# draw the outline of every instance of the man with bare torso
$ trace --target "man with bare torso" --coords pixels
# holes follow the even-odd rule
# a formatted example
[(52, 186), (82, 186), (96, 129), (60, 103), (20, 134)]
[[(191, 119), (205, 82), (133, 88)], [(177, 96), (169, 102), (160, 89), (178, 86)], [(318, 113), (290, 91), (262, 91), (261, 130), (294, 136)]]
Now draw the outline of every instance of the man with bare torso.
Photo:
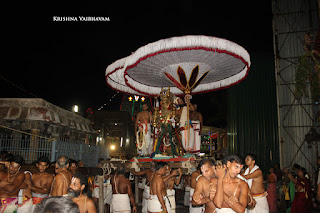
[(248, 213), (255, 213), (259, 212), (260, 213), (269, 212), (269, 208), (266, 196), (267, 196), (264, 185), (263, 174), (260, 168), (255, 164), (256, 160), (256, 155), (252, 154), (248, 154), (245, 160), (245, 162), (248, 167), (245, 172), (243, 176), (247, 180), (253, 199), (255, 199), (256, 203), (255, 207), (252, 209), (248, 209)]
[(153, 120), (152, 115), (148, 110), (148, 105), (144, 103), (142, 107), (143, 111), (139, 112), (137, 115), (135, 123), (135, 130), (137, 138), (137, 143), (141, 143), (138, 145), (138, 149), (141, 149), (144, 156), (149, 156), (152, 154), (153, 150), (153, 142), (151, 138), (151, 125)]
[(123, 164), (119, 164), (117, 168), (115, 175), (111, 178), (112, 192), (113, 193), (111, 205), (111, 212), (116, 212), (131, 213), (131, 209), (130, 202), (133, 207), (132, 212), (136, 213), (137, 209), (135, 203), (134, 197), (129, 179), (125, 177), (125, 167)]
[(146, 182), (144, 186), (144, 189), (142, 197), (142, 213), (146, 213), (148, 212), (147, 210), (148, 202), (150, 194), (150, 184), (153, 177), (155, 173), (155, 171), (156, 161), (152, 161), (150, 164), (150, 169), (146, 169), (142, 171), (138, 172), (135, 171), (131, 169), (128, 169), (128, 171), (137, 176), (146, 176)]
[(20, 172), (20, 169), (23, 162), (23, 160), (21, 156), (15, 156), (9, 160), (9, 165), (8, 172), (0, 172), (0, 201), (1, 199), (0, 208), (0, 212), (16, 212), (18, 207), (18, 194), (22, 184), (23, 184), (25, 180), (25, 176), (23, 172)]
[(68, 194), (77, 205), (78, 205), (80, 213), (96, 213), (96, 207), (93, 201), (84, 194), (83, 192), (87, 185), (87, 181), (85, 177), (81, 173), (78, 173), (74, 174), (71, 180), (70, 187), (68, 190)]
[(69, 170), (73, 176), (75, 174), (78, 172), (78, 166), (79, 168), (78, 163), (78, 162), (72, 159), (70, 159), (69, 164)]
[(204, 205), (193, 205), (192, 199), (193, 201), (193, 196), (196, 186), (198, 179), (202, 176), (201, 173), (201, 167), (203, 164), (203, 160), (201, 160), (198, 165), (196, 171), (192, 172), (190, 178), (190, 190), (189, 207), (189, 212), (192, 213), (202, 213), (204, 210)]
[(38, 168), (38, 172), (33, 175), (32, 178), (32, 183), (31, 187), (33, 200), (33, 205), (35, 205), (41, 202), (44, 198), (48, 197), (51, 189), (51, 185), (54, 179), (54, 175), (46, 172), (46, 170), (49, 166), (49, 160), (46, 156), (42, 156), (37, 160), (36, 167)]
[(148, 211), (151, 213), (158, 213), (162, 212), (167, 213), (171, 213), (171, 209), (170, 205), (169, 200), (166, 195), (166, 188), (165, 183), (163, 179), (163, 175), (165, 175), (167, 170), (166, 166), (169, 165), (165, 162), (157, 162), (156, 166), (156, 170), (151, 182), (150, 187), (150, 197), (148, 203)]
[(52, 183), (51, 191), (50, 195), (53, 196), (67, 196), (68, 194), (68, 190), (72, 176), (70, 171), (68, 170), (69, 166), (69, 158), (68, 158), (65, 156), (60, 156), (57, 161), (55, 165), (55, 167), (58, 171), (58, 173), (54, 179)]
[(176, 208), (175, 189), (173, 189), (175, 185), (177, 186), (179, 185), (181, 181), (182, 173), (181, 168), (171, 171), (171, 169), (169, 165), (166, 165), (166, 173), (163, 177), (163, 181), (165, 182), (167, 196), (171, 205), (171, 212), (174, 213), (176, 212)]
[(223, 162), (226, 165), (218, 166), (216, 173), (217, 178), (212, 181), (213, 185), (215, 185), (214, 203), (217, 207), (216, 211), (217, 213), (222, 212), (245, 212), (248, 202), (248, 192), (249, 188), (247, 183), (237, 177), (241, 170), (243, 166), (243, 161), (241, 157), (237, 155), (229, 155), (224, 158)]
[[(203, 205), (205, 205), (205, 213), (212, 213), (215, 211), (216, 207), (213, 202), (210, 198), (210, 188), (211, 178), (212, 180), (215, 176), (214, 171), (215, 168), (214, 161), (210, 159), (203, 159), (199, 164), (202, 174), (201, 176), (198, 176), (198, 181), (197, 179), (196, 184), (192, 199), (192, 205), (198, 206)], [(200, 212), (200, 210), (199, 209), (203, 210), (200, 208), (198, 209), (192, 209), (192, 212)]]

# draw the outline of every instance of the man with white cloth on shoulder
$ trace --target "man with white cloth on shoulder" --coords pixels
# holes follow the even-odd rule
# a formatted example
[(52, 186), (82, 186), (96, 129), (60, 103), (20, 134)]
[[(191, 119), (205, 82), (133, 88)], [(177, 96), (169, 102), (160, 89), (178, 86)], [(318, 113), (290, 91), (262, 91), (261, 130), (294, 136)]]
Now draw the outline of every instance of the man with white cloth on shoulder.
[(263, 174), (259, 166), (255, 165), (256, 159), (256, 155), (252, 154), (248, 154), (246, 157), (245, 162), (248, 167), (245, 172), (243, 176), (247, 180), (253, 199), (255, 199), (256, 203), (255, 207), (252, 209), (248, 209), (248, 213), (269, 213), (269, 208), (267, 200), (267, 193), (264, 186), (263, 179)]
[(150, 195), (150, 186), (151, 180), (152, 180), (155, 173), (156, 163), (156, 161), (151, 161), (150, 164), (150, 169), (147, 169), (137, 172), (131, 169), (127, 169), (128, 171), (136, 176), (142, 176), (142, 175), (146, 177), (146, 182), (144, 186), (144, 189), (142, 199), (142, 208), (141, 213), (148, 213), (148, 209), (147, 211), (148, 206), (148, 202)]
[[(249, 188), (247, 183), (237, 177), (243, 167), (244, 161), (240, 156), (234, 154), (226, 156), (223, 160), (224, 165), (220, 165), (216, 167), (215, 175), (216, 173), (217, 178), (212, 182), (215, 186), (215, 190), (213, 198), (215, 206), (217, 206), (216, 211), (218, 213), (222, 213), (244, 212), (246, 211), (246, 207), (248, 203), (248, 192)], [(226, 169), (226, 172), (223, 172), (223, 169)]]
[(148, 211), (151, 213), (158, 213), (162, 212), (167, 213), (171, 213), (171, 208), (169, 200), (166, 193), (166, 188), (165, 183), (162, 176), (166, 174), (166, 170), (167, 170), (166, 166), (169, 165), (165, 162), (157, 162), (156, 166), (156, 170), (154, 175), (151, 181), (150, 188), (150, 197), (148, 203)]
[(132, 212), (135, 213), (137, 212), (137, 209), (135, 203), (134, 197), (129, 179), (125, 177), (124, 172), (125, 174), (125, 166), (121, 163), (117, 168), (115, 175), (111, 178), (112, 189), (113, 197), (112, 195), (111, 209), (111, 213), (131, 213), (131, 208), (130, 203), (131, 203), (133, 207)]

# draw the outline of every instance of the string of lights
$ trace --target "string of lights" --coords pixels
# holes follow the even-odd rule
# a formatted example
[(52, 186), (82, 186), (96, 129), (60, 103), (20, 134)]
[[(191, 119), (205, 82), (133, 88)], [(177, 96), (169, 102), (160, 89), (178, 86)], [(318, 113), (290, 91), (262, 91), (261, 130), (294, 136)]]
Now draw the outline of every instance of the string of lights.
[[(137, 95), (131, 95), (128, 97), (128, 101), (132, 102), (130, 101), (138, 102), (139, 100), (139, 99), (143, 102), (147, 99), (143, 96), (141, 97)], [(107, 103), (112, 104), (111, 102), (112, 102), (114, 98), (116, 98), (119, 93), (118, 91), (117, 93), (116, 93), (113, 95), (112, 96), (109, 100), (109, 102), (105, 103), (98, 108), (99, 111), (103, 109), (107, 108)], [(122, 100), (120, 106), (120, 111), (125, 97), (125, 95), (123, 95)]]
[[(118, 92), (117, 92), (113, 95), (112, 96), (109, 100), (110, 105), (112, 101), (119, 93), (120, 92)], [(97, 109), (99, 110), (99, 111), (107, 107), (107, 103), (109, 102), (105, 103)]]

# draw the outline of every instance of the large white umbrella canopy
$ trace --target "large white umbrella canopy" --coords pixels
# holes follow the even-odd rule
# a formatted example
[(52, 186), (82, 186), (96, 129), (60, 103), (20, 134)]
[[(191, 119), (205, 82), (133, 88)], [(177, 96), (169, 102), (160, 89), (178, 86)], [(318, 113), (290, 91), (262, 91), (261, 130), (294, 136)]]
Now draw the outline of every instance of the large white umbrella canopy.
[(201, 36), (190, 36), (174, 37), (153, 42), (141, 47), (129, 56), (119, 60), (109, 65), (106, 71), (106, 82), (113, 88), (119, 91), (132, 94), (140, 94), (152, 96), (157, 96), (161, 93), (161, 88), (170, 87), (170, 91), (176, 95), (184, 95), (187, 90), (193, 94), (208, 92), (228, 87), (238, 83), (246, 77), (250, 68), (250, 57), (247, 51), (242, 47), (235, 43), (225, 39), (214, 37), (199, 35)]

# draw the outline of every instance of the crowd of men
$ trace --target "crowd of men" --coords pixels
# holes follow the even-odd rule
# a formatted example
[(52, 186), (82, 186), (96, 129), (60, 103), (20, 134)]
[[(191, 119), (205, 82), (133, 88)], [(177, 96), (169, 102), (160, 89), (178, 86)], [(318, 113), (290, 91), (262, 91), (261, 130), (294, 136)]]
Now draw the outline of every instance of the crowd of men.
[[(202, 159), (199, 163), (196, 170), (185, 177), (184, 185), (189, 189), (189, 193), (186, 197), (189, 208), (189, 212), (195, 213), (232, 212), (243, 212), (247, 211), (254, 212), (269, 212), (267, 199), (266, 198), (267, 194), (264, 187), (262, 173), (257, 168), (253, 172), (254, 161), (249, 154), (246, 159), (248, 167), (247, 175), (239, 176), (245, 163), (244, 159), (237, 155), (228, 155), (222, 161), (216, 162), (211, 159)], [(141, 213), (155, 213), (162, 212), (169, 213), (176, 212), (176, 198), (177, 186), (181, 185), (182, 176), (182, 172), (180, 168), (172, 170), (166, 162), (158, 161), (160, 162), (152, 161), (149, 169), (147, 169), (137, 172), (131, 169), (126, 169), (124, 165), (119, 166), (116, 173), (110, 177), (112, 190), (111, 208), (113, 212), (135, 212), (136, 208), (133, 195), (131, 191), (130, 184), (123, 173), (126, 170), (131, 173), (137, 176), (144, 176), (143, 186), (142, 207)], [(251, 180), (251, 187), (246, 183)], [(114, 198), (117, 195), (116, 204)], [(121, 190), (121, 186), (126, 190)], [(120, 168), (122, 172), (118, 172)], [(130, 207), (131, 202), (132, 210)]]
[[(179, 192), (178, 187), (183, 182), (187, 190), (185, 198), (190, 213), (237, 212), (261, 213), (268, 212), (273, 212), (268, 194), (272, 191), (266, 190), (262, 171), (256, 164), (256, 155), (248, 154), (245, 159), (237, 155), (227, 155), (221, 161), (205, 158), (200, 161), (195, 171), (187, 175), (183, 175), (181, 169), (171, 169), (168, 163), (160, 161), (151, 161), (150, 168), (137, 172), (127, 167), (123, 164), (118, 165), (116, 170), (105, 176), (105, 197), (103, 198), (104, 212), (138, 212), (133, 190), (128, 174), (145, 177), (143, 184), (142, 208), (141, 213), (156, 213), (160, 212), (171, 213), (176, 212), (176, 199), (180, 197), (175, 195)], [(0, 161), (6, 168), (2, 167), (0, 174), (0, 197), (1, 201), (0, 212), (34, 212), (38, 213), (51, 212), (69, 212), (94, 213), (98, 211), (99, 195), (99, 187), (96, 182), (92, 188), (92, 195), (85, 192), (89, 181), (84, 175), (78, 172), (78, 162), (71, 160), (65, 156), (60, 156), (54, 164), (54, 174), (46, 170), (51, 166), (47, 157), (40, 157), (35, 164), (37, 172), (31, 172), (21, 168), (23, 161), (21, 156), (15, 155), (4, 161)], [(288, 189), (283, 189), (285, 193), (293, 193), (296, 197), (291, 200), (290, 209), (286, 212), (312, 212), (311, 194), (306, 174), (299, 165), (295, 165), (292, 171), (285, 175), (289, 178)], [(103, 160), (97, 166), (103, 167)], [(272, 176), (273, 169), (267, 179)], [(286, 176), (282, 173), (281, 180)], [(291, 191), (292, 184), (295, 189)], [(276, 175), (280, 175), (276, 169)], [(272, 201), (276, 205), (276, 201)]]
[(1, 201), (0, 210), (1, 213), (5, 212), (9, 213), (14, 212), (30, 213), (31, 212), (39, 213), (50, 212), (65, 212), (96, 213), (96, 208), (94, 202), (83, 193), (88, 182), (84, 175), (75, 171), (78, 170), (71, 167), (72, 163), (66, 156), (60, 156), (54, 165), (55, 174), (48, 173), (47, 170), (50, 165), (50, 163), (47, 157), (41, 157), (36, 161), (37, 172), (32, 173), (26, 170), (20, 171), (23, 164), (23, 158), (18, 155), (13, 155), (1, 162), (1, 164), (5, 165), (0, 173), (0, 197)]
[[(257, 156), (253, 154), (248, 154), (245, 159), (237, 155), (227, 155), (220, 161), (215, 161), (212, 159), (202, 159), (199, 163), (196, 170), (190, 174), (185, 176), (185, 194), (189, 194), (189, 200), (183, 204), (189, 207), (189, 213), (237, 212), (261, 213), (268, 212), (292, 212), (317, 212), (319, 209), (316, 204), (316, 199), (320, 200), (319, 196), (315, 199), (314, 192), (311, 191), (309, 176), (304, 168), (295, 164), (290, 172), (287, 167), (282, 173), (278, 164), (271, 168), (265, 179), (262, 171), (256, 163)], [(152, 168), (137, 172), (130, 170), (134, 175), (145, 176), (146, 178), (143, 189), (142, 212), (175, 212), (176, 208), (174, 199), (173, 184), (177, 186), (181, 180), (181, 169), (171, 170), (168, 164), (161, 162), (157, 163), (153, 162)], [(285, 209), (281, 208), (283, 204), (287, 205)], [(319, 177), (317, 186), (319, 187)], [(320, 158), (318, 162), (320, 166)]]

